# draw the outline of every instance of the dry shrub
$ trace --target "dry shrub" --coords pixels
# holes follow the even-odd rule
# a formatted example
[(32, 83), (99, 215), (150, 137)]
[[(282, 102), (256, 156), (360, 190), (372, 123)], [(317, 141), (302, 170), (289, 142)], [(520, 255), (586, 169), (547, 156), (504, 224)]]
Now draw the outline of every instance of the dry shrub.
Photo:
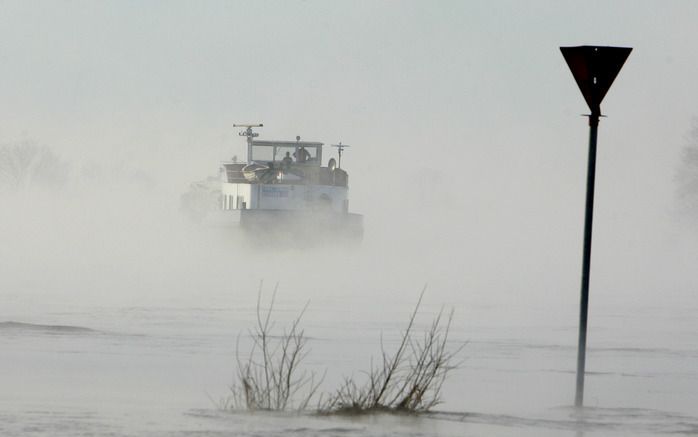
[[(318, 399), (318, 411), (322, 414), (359, 414), (375, 412), (396, 412), (415, 413), (426, 412), (440, 403), (440, 392), (448, 373), (456, 367), (455, 358), (464, 345), (450, 351), (446, 348), (453, 315), (452, 309), (445, 318), (443, 308), (422, 335), (415, 335), (414, 326), (426, 287), (421, 293), (407, 325), (401, 336), (397, 350), (391, 354), (387, 352), (381, 339), (382, 360), (378, 366), (371, 365), (365, 380), (360, 384), (353, 378), (345, 378), (339, 389), (324, 400)], [(245, 361), (239, 357), (239, 336), (237, 360), (238, 368), (237, 383), (231, 386), (231, 396), (219, 405), (225, 409), (238, 409), (280, 411), (290, 409), (307, 410), (325, 376), (316, 379), (315, 374), (301, 369), (301, 364), (307, 355), (307, 338), (299, 326), (307, 304), (292, 323), (289, 329), (276, 336), (271, 335), (274, 325), (272, 317), (278, 284), (274, 289), (269, 306), (264, 310), (261, 305), (262, 289), (260, 284), (256, 309), (257, 325), (250, 333), (253, 343)]]
[(425, 290), (424, 288), (412, 313), (407, 326), (403, 332), (397, 350), (391, 354), (387, 353), (381, 342), (382, 360), (378, 366), (371, 365), (365, 382), (359, 386), (353, 378), (346, 378), (340, 388), (321, 406), (320, 411), (324, 413), (344, 413), (355, 414), (384, 411), (417, 413), (427, 411), (440, 403), (441, 389), (448, 373), (458, 366), (454, 362), (456, 356), (462, 349), (464, 344), (452, 351), (447, 351), (447, 341), (453, 315), (452, 309), (444, 319), (443, 308), (425, 332), (416, 337), (414, 333), (414, 324)]
[(290, 328), (283, 330), (279, 336), (271, 335), (275, 325), (271, 318), (273, 311), (278, 285), (274, 288), (269, 306), (263, 310), (261, 303), (263, 285), (260, 284), (256, 308), (257, 324), (250, 333), (253, 343), (245, 361), (240, 358), (239, 337), (238, 337), (237, 360), (238, 368), (237, 383), (230, 387), (232, 396), (221, 406), (226, 409), (237, 409), (242, 407), (252, 410), (269, 410), (280, 411), (290, 409), (305, 410), (315, 395), (325, 375), (317, 381), (314, 373), (301, 370), (300, 365), (307, 355), (307, 338), (299, 325), (307, 304), (292, 322)]

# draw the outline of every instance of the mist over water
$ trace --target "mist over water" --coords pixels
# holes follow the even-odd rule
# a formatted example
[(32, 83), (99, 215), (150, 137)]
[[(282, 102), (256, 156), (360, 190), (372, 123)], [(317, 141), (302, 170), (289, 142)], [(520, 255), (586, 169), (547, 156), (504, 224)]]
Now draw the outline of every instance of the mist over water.
[[(698, 8), (689, 2), (614, 2), (603, 16), (552, 2), (479, 4), (375, 3), (211, 3), (204, 7), (175, 2), (75, 4), (5, 2), (0, 17), (0, 102), (0, 149), (30, 144), (45, 157), (34, 176), (14, 185), (0, 176), (0, 435), (348, 435), (688, 435), (698, 432), (698, 344), (696, 340), (698, 229), (679, 182), (690, 181), (691, 167), (682, 153), (695, 111), (696, 62), (691, 57)], [(236, 348), (247, 350), (261, 280), (265, 303), (278, 282), (276, 325), (283, 328), (309, 303), (302, 322), (311, 343), (306, 367), (326, 377), (320, 391), (331, 392), (346, 377), (361, 377), (385, 347), (394, 346), (425, 284), (427, 290), (416, 324), (421, 331), (442, 308), (455, 310), (449, 345), (464, 347), (461, 366), (449, 376), (436, 411), (423, 417), (324, 417), (220, 412), (214, 403), (226, 396), (236, 370)], [(260, 139), (322, 141), (326, 144), (351, 144), (341, 161), (349, 176), (350, 211), (364, 214), (365, 234), (362, 244), (349, 246), (338, 240), (319, 245), (258, 243), (228, 230), (193, 225), (180, 213), (180, 197), (194, 181), (217, 175), (219, 161), (245, 156), (245, 142), (231, 125), (235, 122), (264, 122)], [(599, 138), (585, 405), (583, 413), (573, 410), (587, 133), (584, 103), (556, 47), (588, 43), (635, 47), (604, 103)]]
[[(642, 232), (641, 225), (629, 225), (595, 240), (587, 385), (588, 416), (582, 424), (571, 409), (576, 351), (579, 241), (556, 228), (550, 219), (541, 224), (535, 217), (498, 217), (495, 224), (451, 208), (464, 200), (445, 194), (449, 207), (440, 202), (407, 211), (401, 206), (410, 193), (396, 191), (383, 202), (366, 202), (366, 235), (362, 245), (349, 247), (331, 243), (315, 247), (257, 245), (228, 230), (191, 225), (179, 212), (179, 198), (162, 187), (169, 182), (147, 174), (148, 187), (123, 177), (116, 183), (95, 184), (78, 181), (57, 190), (34, 188), (3, 194), (1, 265), (3, 304), (0, 330), (5, 358), (3, 368), (3, 430), (18, 435), (70, 433), (83, 426), (92, 433), (172, 434), (181, 427), (200, 426), (212, 435), (227, 429), (265, 430), (269, 435), (288, 431), (287, 420), (298, 421), (298, 434), (341, 428), (350, 436), (389, 431), (398, 435), (411, 427), (407, 422), (385, 418), (368, 423), (221, 414), (208, 399), (223, 399), (234, 376), (236, 339), (253, 326), (258, 284), (263, 280), (264, 300), (278, 281), (278, 324), (286, 324), (309, 302), (304, 324), (312, 344), (307, 366), (318, 373), (328, 371), (323, 390), (331, 391), (345, 377), (360, 374), (380, 352), (380, 342), (394, 346), (424, 283), (428, 289), (417, 325), (423, 329), (443, 306), (456, 309), (451, 339), (454, 348), (466, 341), (461, 367), (448, 378), (439, 412), (418, 425), (424, 434), (455, 435), (465, 430), (559, 435), (583, 427), (592, 435), (654, 429), (656, 434), (696, 430), (695, 403), (698, 376), (691, 364), (696, 355), (692, 265), (696, 248), (691, 230), (671, 225), (631, 246), (618, 245), (630, 232)], [(448, 183), (427, 177), (421, 190), (447, 190)], [(549, 239), (552, 234), (565, 239), (565, 244)]]

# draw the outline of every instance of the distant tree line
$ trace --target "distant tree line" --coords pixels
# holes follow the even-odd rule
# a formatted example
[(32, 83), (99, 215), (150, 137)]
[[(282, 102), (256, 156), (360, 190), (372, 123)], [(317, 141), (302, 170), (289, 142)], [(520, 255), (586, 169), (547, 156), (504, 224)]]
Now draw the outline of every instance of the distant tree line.
[(683, 214), (698, 218), (698, 117), (694, 117), (692, 121), (691, 127), (686, 135), (686, 143), (681, 152), (681, 160), (676, 174), (678, 205), (679, 211)]
[(0, 190), (17, 191), (33, 187), (39, 187), (60, 188), (68, 182), (69, 176), (69, 165), (61, 160), (49, 147), (40, 145), (31, 140), (23, 140), (18, 142), (0, 145)]
[(63, 160), (50, 147), (38, 144), (35, 140), (28, 139), (15, 142), (0, 144), (0, 192), (18, 192), (35, 188), (55, 190), (60, 190), (73, 183), (86, 185), (115, 186), (134, 188), (138, 190), (151, 190), (155, 185), (155, 181), (146, 173), (123, 163), (113, 162), (106, 164), (97, 161), (88, 163), (78, 167)]

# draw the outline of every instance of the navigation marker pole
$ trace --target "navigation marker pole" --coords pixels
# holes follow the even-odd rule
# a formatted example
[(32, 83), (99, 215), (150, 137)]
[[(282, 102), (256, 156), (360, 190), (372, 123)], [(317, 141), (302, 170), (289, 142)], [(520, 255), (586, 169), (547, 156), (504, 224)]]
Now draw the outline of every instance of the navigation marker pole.
[(560, 49), (590, 109), (589, 120), (590, 131), (589, 136), (589, 149), (587, 175), (587, 184), (584, 229), (583, 263), (582, 270), (579, 325), (578, 352), (576, 382), (575, 407), (583, 407), (587, 330), (592, 231), (597, 141), (598, 122), (601, 115), (600, 105), (603, 99), (633, 48), (594, 46), (578, 46), (576, 47), (561, 47)]

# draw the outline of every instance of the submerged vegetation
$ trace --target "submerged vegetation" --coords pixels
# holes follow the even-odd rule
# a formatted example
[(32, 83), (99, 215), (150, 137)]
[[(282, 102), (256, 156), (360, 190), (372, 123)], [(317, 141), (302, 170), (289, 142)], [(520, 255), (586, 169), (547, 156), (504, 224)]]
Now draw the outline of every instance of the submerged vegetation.
[(443, 310), (439, 312), (427, 330), (419, 337), (414, 334), (414, 324), (424, 293), (424, 289), (401, 336), (398, 348), (392, 353), (387, 352), (381, 343), (381, 362), (375, 367), (372, 363), (365, 382), (358, 384), (354, 378), (345, 378), (344, 383), (321, 407), (322, 412), (358, 413), (375, 411), (420, 412), (428, 411), (440, 402), (441, 388), (449, 372), (458, 366), (453, 361), (463, 346), (451, 351), (447, 350), (447, 341), (453, 314), (452, 309), (444, 323)]
[(272, 335), (274, 324), (271, 318), (274, 307), (278, 285), (274, 288), (268, 308), (263, 309), (261, 304), (262, 292), (262, 284), (260, 284), (256, 308), (257, 324), (250, 333), (253, 343), (246, 360), (240, 357), (239, 338), (236, 358), (238, 367), (237, 382), (231, 386), (231, 396), (227, 402), (229, 407), (236, 408), (243, 407), (250, 410), (262, 410), (279, 411), (289, 409), (305, 410), (315, 394), (324, 377), (317, 380), (314, 373), (301, 370), (300, 365), (307, 355), (307, 338), (299, 325), (307, 304), (292, 322), (290, 327), (277, 336)]
[(324, 378), (302, 369), (302, 364), (308, 353), (306, 337), (300, 323), (307, 306), (302, 309), (300, 313), (280, 335), (272, 335), (274, 324), (272, 314), (278, 286), (274, 288), (269, 306), (265, 309), (261, 306), (262, 288), (260, 284), (257, 303), (257, 324), (250, 332), (252, 345), (246, 359), (241, 359), (238, 336), (237, 369), (236, 383), (231, 386), (231, 395), (221, 406), (225, 409), (237, 409), (279, 411), (294, 409), (298, 411), (307, 411), (311, 402), (317, 398), (316, 411), (322, 414), (360, 414), (376, 412), (417, 413), (428, 411), (440, 403), (441, 389), (449, 372), (457, 367), (455, 360), (464, 345), (448, 350), (448, 337), (454, 310), (446, 314), (441, 310), (426, 330), (420, 334), (415, 333), (415, 323), (426, 287), (421, 293), (405, 329), (401, 334), (396, 351), (388, 352), (381, 338), (381, 359), (376, 366), (372, 361), (369, 370), (362, 373), (363, 378), (345, 377), (340, 387), (328, 395), (322, 396), (316, 395)]

